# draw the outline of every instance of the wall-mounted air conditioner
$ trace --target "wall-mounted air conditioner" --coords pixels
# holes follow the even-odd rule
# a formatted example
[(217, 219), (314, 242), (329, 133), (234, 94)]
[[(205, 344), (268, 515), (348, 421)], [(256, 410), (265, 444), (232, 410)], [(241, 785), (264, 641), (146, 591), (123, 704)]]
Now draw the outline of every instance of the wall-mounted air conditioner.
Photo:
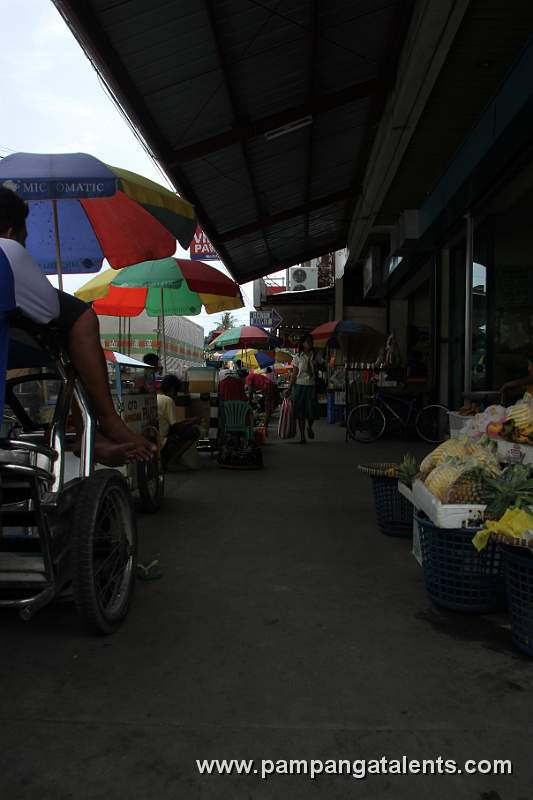
[(312, 289), (316, 289), (318, 286), (318, 271), (317, 267), (300, 265), (289, 268), (289, 291), (300, 291)]

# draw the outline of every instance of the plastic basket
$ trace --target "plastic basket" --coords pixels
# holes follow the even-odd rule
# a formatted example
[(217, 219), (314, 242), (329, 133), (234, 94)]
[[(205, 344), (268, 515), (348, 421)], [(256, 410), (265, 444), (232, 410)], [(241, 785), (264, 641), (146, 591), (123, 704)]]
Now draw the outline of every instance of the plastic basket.
[(503, 547), (507, 595), (511, 625), (511, 633), (514, 644), (522, 651), (533, 657), (533, 555), (529, 549), (507, 545)]
[(426, 516), (417, 515), (416, 519), (419, 527), (424, 574), (426, 588), (431, 599), (436, 605), (449, 609), (472, 613), (482, 613), (499, 610), (505, 607), (505, 587), (502, 552), (500, 545), (491, 542), (479, 553), (472, 544), (473, 536), (477, 529), (447, 529), (436, 527)]
[(472, 420), (472, 416), (465, 416), (461, 415), (456, 412), (448, 412), (449, 419), (450, 437), (453, 438), (460, 438), (464, 429), (468, 423)]
[(398, 479), (392, 477), (372, 476), (373, 489), (378, 527), (384, 535), (395, 537), (410, 538), (413, 532), (413, 507), (406, 498), (398, 492)]

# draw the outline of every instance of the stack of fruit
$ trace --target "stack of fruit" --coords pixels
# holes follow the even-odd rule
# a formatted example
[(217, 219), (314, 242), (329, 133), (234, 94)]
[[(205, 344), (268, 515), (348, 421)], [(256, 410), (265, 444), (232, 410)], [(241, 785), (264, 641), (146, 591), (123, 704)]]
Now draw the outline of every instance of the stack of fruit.
[(520, 401), (506, 410), (503, 419), (490, 421), (486, 428), (487, 435), (492, 438), (501, 438), (516, 443), (533, 445), (533, 408), (529, 401), (529, 395), (525, 399)]
[(438, 447), (423, 460), (419, 476), (427, 488), (437, 499), (446, 504), (478, 505), (486, 503), (486, 484), (488, 480), (496, 478), (501, 472), (495, 455), (491, 447), (457, 440), (449, 440)]

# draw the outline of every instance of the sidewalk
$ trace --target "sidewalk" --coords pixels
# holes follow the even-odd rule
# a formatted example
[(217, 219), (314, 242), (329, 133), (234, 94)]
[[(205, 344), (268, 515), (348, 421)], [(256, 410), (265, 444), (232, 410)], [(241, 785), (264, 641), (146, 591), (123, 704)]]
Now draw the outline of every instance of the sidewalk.
[[(231, 472), (209, 462), (201, 472), (169, 476), (166, 506), (156, 516), (139, 518), (143, 557), (159, 556), (164, 572), (163, 580), (138, 584), (136, 601), (125, 626), (112, 638), (96, 639), (79, 630), (74, 612), (67, 606), (47, 609), (27, 626), (11, 615), (1, 615), (0, 795), (8, 800), (124, 800), (255, 800), (354, 797), (399, 800), (527, 800), (532, 797), (530, 693), (533, 687), (533, 664), (511, 647), (504, 616), (468, 617), (440, 612), (429, 606), (421, 570), (411, 554), (409, 541), (385, 538), (376, 529), (369, 480), (354, 469), (359, 462), (393, 460), (406, 450), (426, 452), (420, 443), (344, 444), (344, 430), (322, 423), (317, 430), (317, 440), (304, 446), (271, 438), (264, 451), (265, 469), (260, 472)], [(324, 775), (313, 781), (303, 776), (199, 776), (194, 759), (342, 759), (396, 758), (514, 759), (514, 776), (370, 776), (364, 781)]]

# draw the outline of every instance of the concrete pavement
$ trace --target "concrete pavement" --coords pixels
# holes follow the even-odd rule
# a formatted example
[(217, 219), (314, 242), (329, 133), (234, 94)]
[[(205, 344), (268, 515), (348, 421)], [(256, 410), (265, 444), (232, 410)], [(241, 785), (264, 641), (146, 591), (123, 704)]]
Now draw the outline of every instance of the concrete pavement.
[[(49, 607), (28, 625), (9, 613), (1, 614), (0, 705), (0, 797), (9, 800), (178, 800), (213, 800), (327, 798), (498, 800), (532, 800), (533, 788), (531, 755), (533, 664), (511, 647), (505, 616), (469, 617), (436, 611), (426, 598), (421, 571), (407, 541), (384, 538), (376, 529), (369, 480), (355, 470), (357, 462), (389, 460), (407, 449), (425, 451), (418, 443), (381, 443), (366, 447), (345, 443), (343, 430), (322, 424), (316, 441), (304, 447), (274, 440), (266, 446), (263, 472), (225, 472), (209, 461), (201, 472), (169, 476), (166, 506), (156, 516), (139, 518), (143, 558), (159, 556), (164, 572), (163, 580), (138, 584), (135, 603), (124, 627), (111, 639), (94, 638), (82, 631), (70, 606)], [(195, 759), (341, 759), (380, 758), (383, 754), (391, 758), (514, 759), (514, 776), (371, 776), (362, 781), (346, 776), (321, 776), (313, 781), (303, 776), (274, 775), (264, 782), (257, 775), (199, 776)]]

